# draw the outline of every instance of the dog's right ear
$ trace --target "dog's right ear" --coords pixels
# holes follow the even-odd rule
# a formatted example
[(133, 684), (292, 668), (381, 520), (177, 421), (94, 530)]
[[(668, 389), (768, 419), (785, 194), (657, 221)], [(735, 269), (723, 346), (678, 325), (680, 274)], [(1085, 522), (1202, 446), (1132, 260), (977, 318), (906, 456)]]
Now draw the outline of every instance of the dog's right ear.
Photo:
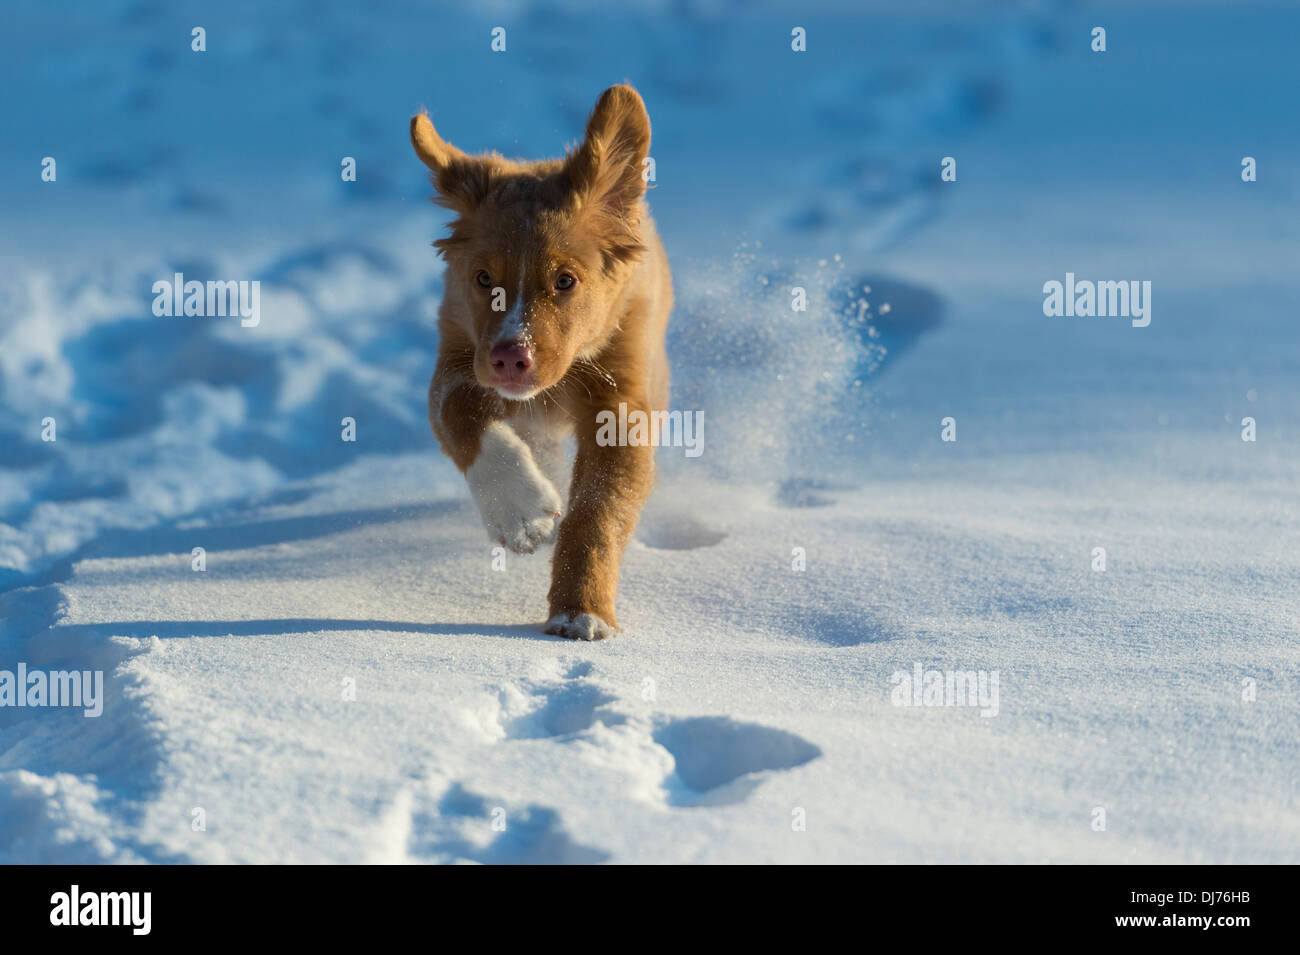
[(490, 168), (482, 160), (469, 156), (443, 139), (436, 131), (427, 113), (423, 111), (412, 118), (410, 126), (410, 137), (417, 156), (431, 171), (431, 181), (438, 194), (437, 203), (462, 213), (470, 212), (487, 193), (490, 185)]
[(594, 228), (602, 240), (602, 252), (606, 268), (632, 259), (645, 250), (640, 240), (639, 223), (644, 211), (642, 199), (647, 186), (642, 171), (650, 143), (650, 121), (642, 98), (630, 85), (616, 85), (606, 90), (598, 100), (589, 118), (584, 140), (567, 158), (563, 169), (580, 208), (593, 217)]

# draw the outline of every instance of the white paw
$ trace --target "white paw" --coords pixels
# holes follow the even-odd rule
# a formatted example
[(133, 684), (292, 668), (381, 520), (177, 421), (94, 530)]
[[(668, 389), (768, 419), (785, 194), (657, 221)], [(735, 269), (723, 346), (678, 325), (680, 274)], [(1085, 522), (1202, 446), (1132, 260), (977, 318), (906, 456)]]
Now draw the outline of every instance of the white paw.
[(531, 553), (541, 544), (551, 540), (554, 536), (562, 510), (561, 497), (552, 483), (539, 469), (528, 447), (509, 426), (501, 422), (494, 422), (483, 433), (479, 457), (466, 473), (471, 492), (479, 509), (491, 540), (517, 553)]
[(587, 641), (601, 640), (614, 637), (617, 633), (616, 629), (596, 615), (585, 613), (576, 614), (556, 614), (547, 623), (543, 632), (548, 634)]

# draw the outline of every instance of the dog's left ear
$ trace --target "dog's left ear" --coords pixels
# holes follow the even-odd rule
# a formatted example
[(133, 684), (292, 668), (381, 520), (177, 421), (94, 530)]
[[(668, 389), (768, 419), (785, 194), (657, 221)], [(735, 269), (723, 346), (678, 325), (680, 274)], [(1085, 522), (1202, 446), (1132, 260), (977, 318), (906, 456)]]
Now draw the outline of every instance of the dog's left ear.
[(598, 207), (605, 215), (635, 224), (640, 217), (640, 201), (646, 189), (642, 161), (647, 157), (650, 143), (650, 121), (641, 96), (629, 85), (616, 85), (606, 90), (597, 102), (587, 123), (585, 139), (566, 161), (565, 174), (581, 201)]
[(464, 214), (470, 212), (482, 199), (491, 185), (491, 168), (489, 162), (468, 155), (442, 138), (437, 132), (427, 113), (422, 112), (411, 118), (410, 137), (417, 156), (431, 171), (433, 184), (438, 193), (438, 203)]

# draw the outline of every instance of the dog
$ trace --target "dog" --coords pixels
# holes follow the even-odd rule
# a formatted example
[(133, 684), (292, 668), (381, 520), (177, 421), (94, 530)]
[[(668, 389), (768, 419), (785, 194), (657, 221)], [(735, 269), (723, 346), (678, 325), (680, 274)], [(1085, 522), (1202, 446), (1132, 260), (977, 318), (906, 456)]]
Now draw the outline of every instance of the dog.
[[(598, 439), (601, 412), (650, 414), (667, 408), (669, 373), (665, 335), (673, 298), (668, 259), (646, 206), (644, 168), (650, 145), (650, 122), (642, 97), (630, 86), (617, 84), (601, 94), (587, 122), (584, 139), (562, 159), (512, 162), (495, 153), (468, 155), (442, 139), (424, 111), (412, 118), (410, 133), (415, 152), (430, 171), (436, 202), (455, 213), (448, 236), (433, 243), (447, 264), (438, 321), (439, 350), (428, 398), (429, 420), (441, 449), (464, 474), (492, 541), (524, 555), (555, 540), (546, 633), (582, 640), (602, 640), (618, 632), (615, 599), (622, 557), (654, 482), (654, 448), (645, 443), (620, 446)], [(569, 436), (577, 438), (567, 497), (562, 494)]]

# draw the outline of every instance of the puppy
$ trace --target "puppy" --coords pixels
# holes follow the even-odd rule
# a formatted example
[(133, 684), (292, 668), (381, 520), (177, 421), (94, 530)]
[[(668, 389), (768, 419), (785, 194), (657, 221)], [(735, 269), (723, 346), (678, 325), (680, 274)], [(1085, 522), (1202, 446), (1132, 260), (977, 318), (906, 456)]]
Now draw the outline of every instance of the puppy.
[[(411, 138), (417, 156), (429, 167), (437, 202), (456, 213), (448, 236), (433, 243), (447, 263), (439, 321), (439, 353), (427, 400), (432, 429), (444, 453), (463, 471), (492, 541), (522, 554), (555, 539), (546, 633), (584, 640), (604, 639), (617, 631), (615, 597), (621, 560), (654, 480), (653, 446), (609, 446), (597, 441), (599, 413), (666, 410), (669, 376), (664, 334), (673, 299), (668, 261), (645, 204), (643, 167), (650, 145), (650, 124), (643, 100), (630, 86), (618, 85), (603, 92), (588, 120), (584, 140), (562, 160), (510, 161), (493, 152), (471, 157), (442, 139), (424, 112), (411, 119)], [(560, 491), (569, 436), (577, 437), (566, 504)]]

